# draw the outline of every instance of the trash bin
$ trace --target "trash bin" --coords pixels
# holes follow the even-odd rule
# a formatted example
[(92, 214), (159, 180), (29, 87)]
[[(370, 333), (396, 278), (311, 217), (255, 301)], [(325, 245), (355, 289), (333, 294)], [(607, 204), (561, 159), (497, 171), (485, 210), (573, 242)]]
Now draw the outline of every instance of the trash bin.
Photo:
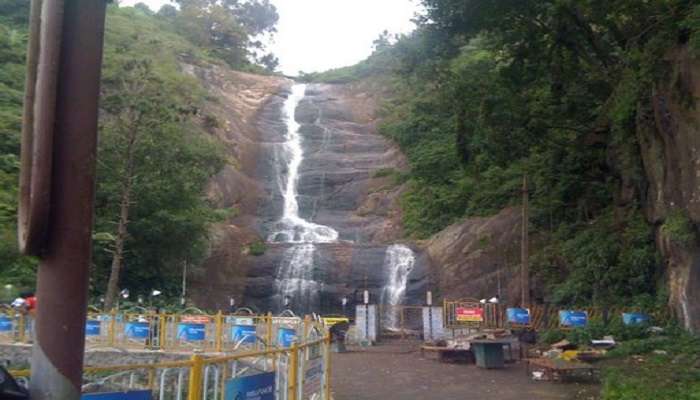
[(475, 357), (477, 366), (483, 368), (491, 369), (504, 368), (505, 363), (504, 358), (503, 343), (499, 342), (479, 341), (470, 342), (471, 349)]

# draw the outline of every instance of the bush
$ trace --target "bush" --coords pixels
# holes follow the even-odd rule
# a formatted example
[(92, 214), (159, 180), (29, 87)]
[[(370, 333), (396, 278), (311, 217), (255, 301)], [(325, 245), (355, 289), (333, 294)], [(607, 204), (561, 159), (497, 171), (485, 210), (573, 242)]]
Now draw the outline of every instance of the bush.
[(257, 241), (249, 245), (248, 250), (249, 254), (253, 255), (254, 256), (260, 256), (264, 254), (266, 252), (267, 248), (266, 244), (262, 241)]
[(546, 330), (541, 333), (539, 337), (539, 342), (549, 345), (560, 341), (566, 338), (566, 334), (562, 330), (556, 329)]
[(696, 238), (694, 228), (692, 223), (681, 210), (672, 210), (666, 218), (664, 223), (661, 228), (662, 232), (672, 241), (681, 245), (690, 245)]

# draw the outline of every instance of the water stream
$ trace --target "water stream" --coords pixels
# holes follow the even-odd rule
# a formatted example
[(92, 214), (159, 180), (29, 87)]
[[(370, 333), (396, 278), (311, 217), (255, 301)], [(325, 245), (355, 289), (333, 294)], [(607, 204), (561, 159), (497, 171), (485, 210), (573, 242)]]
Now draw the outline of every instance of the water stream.
[[(299, 130), (301, 126), (295, 119), (296, 110), (305, 95), (306, 85), (295, 84), (283, 105), (283, 116), (286, 127), (284, 141), (275, 147), (276, 176), (279, 192), (283, 200), (283, 211), (281, 217), (271, 228), (268, 238), (268, 242), (289, 244), (278, 267), (275, 283), (277, 309), (290, 308), (296, 313), (319, 312), (319, 295), (324, 289), (316, 273), (318, 260), (316, 260), (317, 244), (337, 242), (340, 233), (331, 227), (315, 223), (300, 216), (299, 191), (300, 169), (304, 159), (304, 150)], [(382, 267), (386, 274), (386, 283), (381, 292), (381, 303), (391, 306), (401, 305), (404, 300), (408, 278), (415, 264), (415, 255), (411, 249), (403, 245), (392, 245), (387, 248)], [(385, 313), (385, 327), (397, 328), (398, 315), (395, 309)]]
[(299, 131), (300, 125), (295, 119), (295, 111), (304, 96), (306, 85), (295, 84), (283, 107), (284, 116), (287, 127), (285, 141), (281, 146), (279, 161), (281, 165), (278, 181), (284, 202), (283, 214), (272, 230), (268, 240), (273, 242), (294, 244), (286, 251), (279, 269), (276, 282), (280, 308), (287, 306), (291, 307), (297, 312), (303, 312), (313, 309), (318, 301), (318, 294), (321, 284), (314, 279), (314, 256), (316, 243), (329, 243), (338, 240), (338, 232), (330, 227), (313, 223), (299, 216), (298, 188), (300, 167), (304, 159), (301, 137)]
[(398, 329), (399, 310), (395, 306), (401, 305), (404, 299), (409, 276), (415, 264), (415, 256), (413, 251), (405, 245), (396, 244), (388, 247), (386, 253), (384, 264), (384, 270), (388, 272), (387, 282), (382, 291), (381, 298), (381, 304), (388, 306), (387, 312), (384, 313), (384, 326), (390, 329)]

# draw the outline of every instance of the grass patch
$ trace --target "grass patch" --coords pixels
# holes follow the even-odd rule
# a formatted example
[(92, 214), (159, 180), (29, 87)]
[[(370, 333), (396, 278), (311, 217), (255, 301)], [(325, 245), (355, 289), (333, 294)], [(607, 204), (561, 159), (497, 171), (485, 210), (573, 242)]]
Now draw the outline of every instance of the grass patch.
[(632, 340), (622, 343), (615, 349), (610, 352), (603, 373), (602, 400), (700, 400), (700, 338), (684, 333), (672, 332), (667, 336), (663, 336)]

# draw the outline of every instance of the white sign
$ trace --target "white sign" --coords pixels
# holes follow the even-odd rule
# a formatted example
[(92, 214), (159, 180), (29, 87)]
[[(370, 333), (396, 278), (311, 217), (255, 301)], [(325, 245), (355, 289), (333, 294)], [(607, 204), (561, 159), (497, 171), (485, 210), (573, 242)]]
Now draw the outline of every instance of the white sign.
[(356, 323), (359, 336), (361, 340), (373, 342), (377, 340), (378, 327), (377, 310), (376, 305), (356, 305)]
[(423, 332), (425, 341), (434, 341), (444, 339), (443, 316), (441, 307), (423, 307), (422, 311), (423, 321)]

